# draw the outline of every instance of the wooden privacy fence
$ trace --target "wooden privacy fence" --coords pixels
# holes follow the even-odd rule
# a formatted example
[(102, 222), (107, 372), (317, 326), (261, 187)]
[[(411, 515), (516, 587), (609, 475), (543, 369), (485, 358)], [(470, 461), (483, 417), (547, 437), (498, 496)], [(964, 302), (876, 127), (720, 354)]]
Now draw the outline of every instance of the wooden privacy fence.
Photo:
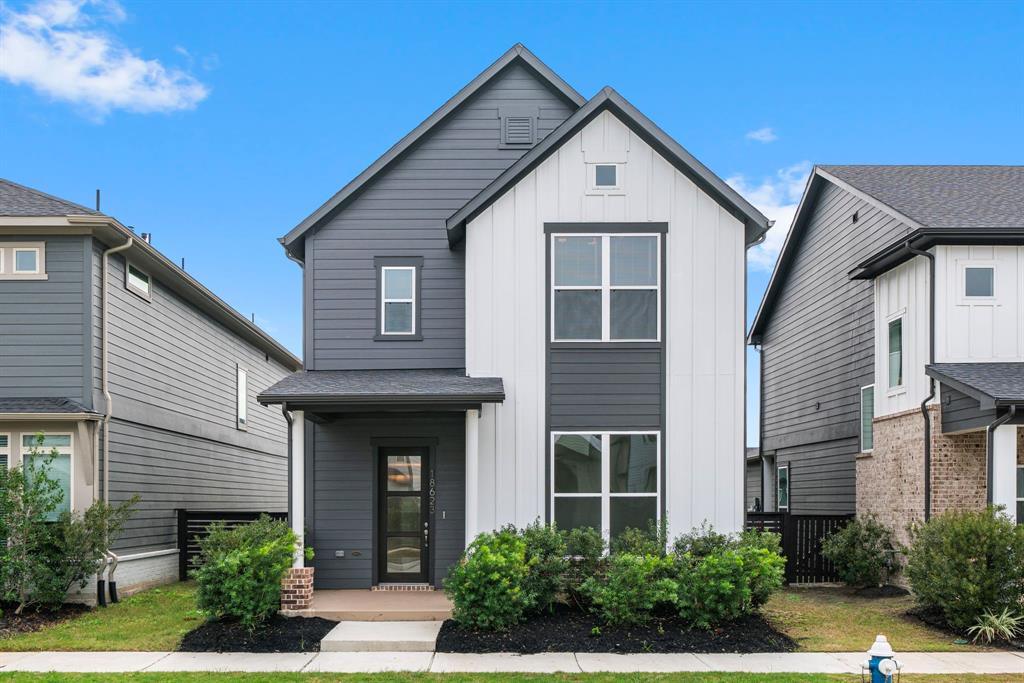
[(228, 529), (253, 522), (263, 515), (282, 520), (287, 519), (287, 512), (237, 511), (196, 511), (176, 508), (177, 520), (177, 545), (179, 552), (179, 580), (186, 580), (194, 558), (199, 555), (199, 541), (207, 536), (210, 525), (215, 522), (223, 522)]
[(821, 554), (822, 541), (834, 532), (842, 528), (852, 519), (854, 515), (797, 515), (786, 513), (760, 513), (748, 512), (746, 516), (746, 528), (773, 532), (781, 535), (782, 551), (787, 560), (785, 574), (786, 582), (792, 584), (822, 583), (839, 581), (834, 565)]

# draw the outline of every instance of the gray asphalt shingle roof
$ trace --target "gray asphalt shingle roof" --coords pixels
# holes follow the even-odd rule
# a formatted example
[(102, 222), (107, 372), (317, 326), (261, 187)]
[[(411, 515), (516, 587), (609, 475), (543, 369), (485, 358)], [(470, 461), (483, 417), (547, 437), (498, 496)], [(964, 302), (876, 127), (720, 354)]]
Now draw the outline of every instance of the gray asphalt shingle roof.
[(96, 413), (77, 402), (66, 398), (0, 398), (0, 414), (9, 414), (40, 413), (51, 414)]
[(952, 166), (884, 165), (821, 165), (820, 169), (853, 186), (924, 226), (936, 228), (991, 228), (1024, 227), (1024, 166)]
[(78, 215), (103, 215), (98, 212), (78, 204), (26, 187), (5, 179), (0, 178), (0, 216), (55, 216)]
[(399, 370), (385, 370), (301, 371), (288, 376), (259, 395), (258, 400), (263, 403), (301, 402), (350, 404), (370, 403), (499, 402), (505, 400), (502, 378), (487, 377), (481, 378), (468, 377), (463, 369), (404, 369)]
[(1024, 362), (994, 362), (992, 363), (949, 363), (933, 364), (926, 367), (927, 374), (942, 382), (950, 384), (959, 390), (977, 398), (987, 398), (997, 405), (1024, 404)]

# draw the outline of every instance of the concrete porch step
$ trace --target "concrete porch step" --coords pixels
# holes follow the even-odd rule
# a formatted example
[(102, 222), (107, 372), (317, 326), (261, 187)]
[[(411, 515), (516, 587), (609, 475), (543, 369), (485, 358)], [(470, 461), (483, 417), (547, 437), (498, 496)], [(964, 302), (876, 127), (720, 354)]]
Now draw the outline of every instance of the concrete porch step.
[(310, 609), (288, 613), (299, 616), (313, 616), (345, 622), (407, 622), (414, 621), (441, 622), (451, 616), (451, 604), (442, 591), (373, 591), (365, 589), (361, 590), (315, 590)]
[(320, 647), (321, 652), (433, 652), (442, 621), (377, 621), (373, 622), (355, 621), (341, 621), (322, 639)]

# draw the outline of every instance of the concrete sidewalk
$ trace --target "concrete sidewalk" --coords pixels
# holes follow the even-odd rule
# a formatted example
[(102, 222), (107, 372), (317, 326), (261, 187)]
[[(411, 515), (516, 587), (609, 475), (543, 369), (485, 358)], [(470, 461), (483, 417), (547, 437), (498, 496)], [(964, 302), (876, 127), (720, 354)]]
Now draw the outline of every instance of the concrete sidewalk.
[[(623, 673), (646, 672), (718, 672), (859, 674), (864, 653), (675, 654), (635, 654), (547, 653), (534, 655), (496, 654), (462, 654), (419, 652), (344, 652), (255, 654), (251, 653), (117, 652), (57, 652), (11, 653), (0, 652), (0, 671), (69, 672), (209, 671), (214, 672), (322, 672), (367, 673), (394, 671), (437, 672), (508, 672), (569, 673), (610, 672)], [(983, 653), (905, 653), (896, 655), (907, 674), (1024, 674), (1024, 652), (987, 652)]]

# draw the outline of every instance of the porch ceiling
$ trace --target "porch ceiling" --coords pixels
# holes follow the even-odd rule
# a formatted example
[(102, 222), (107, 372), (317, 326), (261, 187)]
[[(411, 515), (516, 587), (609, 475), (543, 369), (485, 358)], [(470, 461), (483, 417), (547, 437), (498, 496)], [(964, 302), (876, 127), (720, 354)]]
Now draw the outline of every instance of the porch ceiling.
[(498, 403), (504, 401), (505, 396), (501, 377), (468, 377), (463, 369), (343, 370), (301, 371), (288, 376), (259, 395), (256, 399), (264, 405), (285, 403), (290, 407), (326, 410), (330, 411), (463, 409), (484, 403)]

